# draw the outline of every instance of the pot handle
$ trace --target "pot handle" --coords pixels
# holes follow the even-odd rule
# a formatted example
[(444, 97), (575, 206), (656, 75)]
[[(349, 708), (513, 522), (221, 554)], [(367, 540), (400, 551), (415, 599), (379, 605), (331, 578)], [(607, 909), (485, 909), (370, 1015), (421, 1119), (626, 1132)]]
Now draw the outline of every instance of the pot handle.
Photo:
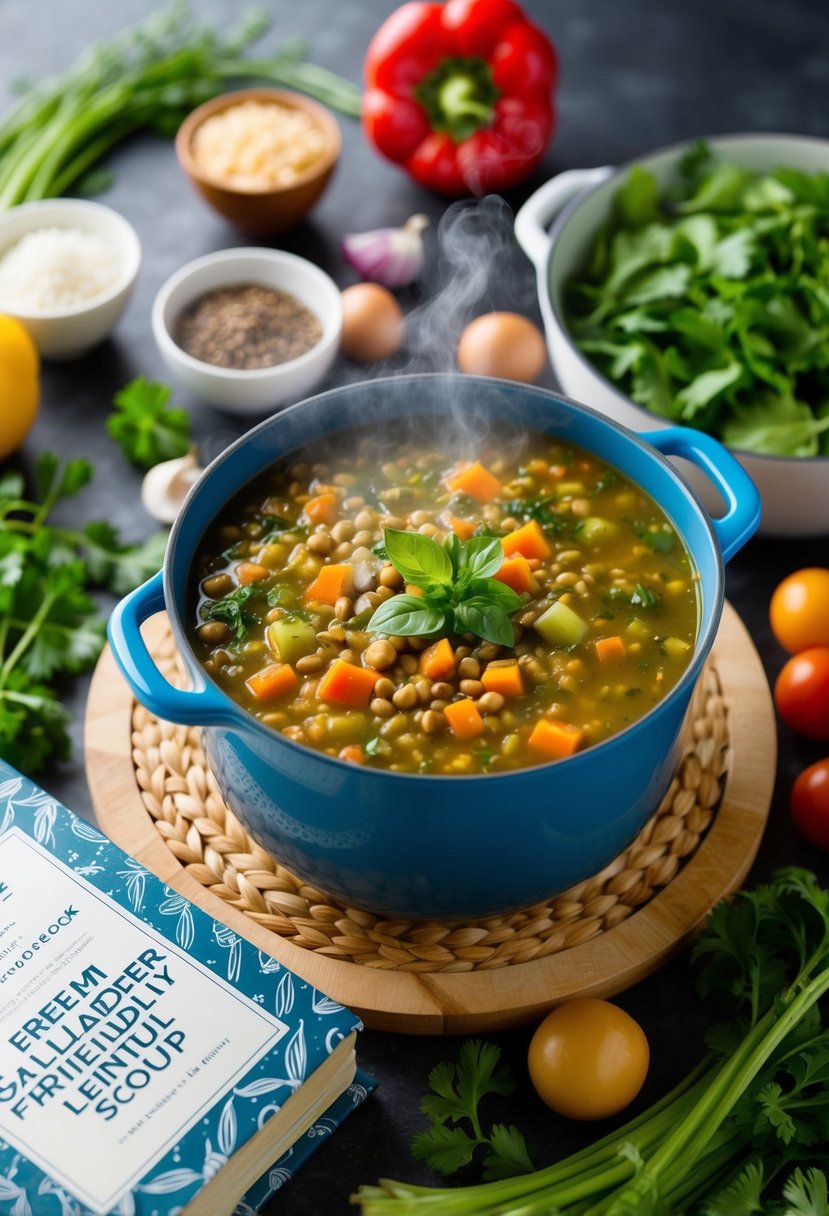
[(676, 426), (641, 433), (639, 437), (666, 456), (678, 456), (689, 460), (708, 475), (727, 503), (726, 513), (718, 518), (712, 518), (711, 522), (718, 539), (724, 563), (728, 561), (754, 534), (760, 522), (761, 510), (760, 496), (754, 483), (736, 459), (719, 441), (704, 433), (691, 428)]
[(107, 632), (114, 657), (133, 694), (143, 705), (160, 718), (176, 723), (190, 725), (204, 725), (233, 724), (239, 715), (217, 689), (205, 682), (198, 690), (187, 691), (176, 688), (163, 677), (149, 652), (140, 632), (140, 627), (149, 617), (165, 608), (162, 579), (164, 575), (160, 572), (120, 601), (110, 616)]
[(515, 217), (514, 228), (516, 238), (522, 249), (539, 270), (545, 269), (547, 257), (552, 246), (547, 227), (550, 222), (575, 195), (607, 180), (615, 170), (610, 165), (588, 170), (577, 169), (564, 171), (548, 181), (529, 197)]

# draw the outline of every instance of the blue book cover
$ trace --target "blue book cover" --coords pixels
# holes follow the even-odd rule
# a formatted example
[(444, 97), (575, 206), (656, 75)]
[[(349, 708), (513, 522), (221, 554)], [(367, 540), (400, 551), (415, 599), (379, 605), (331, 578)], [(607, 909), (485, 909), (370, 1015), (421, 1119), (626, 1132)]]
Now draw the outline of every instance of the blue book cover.
[(250, 1190), (238, 1208), (243, 1212), (257, 1209), (372, 1088), (368, 1079), (356, 1078), (348, 1040), (360, 1025), (357, 1018), (165, 885), (87, 823), (0, 760), (0, 1211), (19, 1216), (183, 1216), (207, 1185), (336, 1051), (340, 1089), (310, 1115), (296, 1101), (280, 1115), (295, 1142)]

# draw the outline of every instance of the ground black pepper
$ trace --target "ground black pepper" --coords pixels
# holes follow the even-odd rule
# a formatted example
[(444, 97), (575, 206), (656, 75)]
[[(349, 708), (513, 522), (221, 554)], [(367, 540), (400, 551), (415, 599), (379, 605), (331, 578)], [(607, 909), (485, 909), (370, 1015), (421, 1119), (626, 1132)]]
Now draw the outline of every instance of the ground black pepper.
[(240, 284), (211, 290), (200, 297), (179, 315), (174, 337), (181, 349), (194, 358), (216, 366), (239, 370), (251, 370), (275, 366), (301, 356), (318, 343), (322, 335), (322, 327), (318, 317), (290, 293), (255, 284)]

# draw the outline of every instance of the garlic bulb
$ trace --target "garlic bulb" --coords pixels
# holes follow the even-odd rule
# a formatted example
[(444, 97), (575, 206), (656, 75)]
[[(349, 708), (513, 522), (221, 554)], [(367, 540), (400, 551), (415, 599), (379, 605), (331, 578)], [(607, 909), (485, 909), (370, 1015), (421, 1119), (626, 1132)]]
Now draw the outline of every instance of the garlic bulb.
[(183, 457), (170, 460), (157, 464), (147, 472), (143, 480), (141, 491), (141, 501), (147, 512), (161, 523), (172, 525), (188, 492), (203, 471), (198, 462), (198, 450), (194, 447)]
[(358, 234), (347, 234), (341, 243), (344, 257), (363, 278), (380, 284), (393, 290), (408, 285), (421, 273), (424, 259), (422, 232), (430, 221), (425, 214), (416, 214), (411, 217), (401, 229), (385, 228)]

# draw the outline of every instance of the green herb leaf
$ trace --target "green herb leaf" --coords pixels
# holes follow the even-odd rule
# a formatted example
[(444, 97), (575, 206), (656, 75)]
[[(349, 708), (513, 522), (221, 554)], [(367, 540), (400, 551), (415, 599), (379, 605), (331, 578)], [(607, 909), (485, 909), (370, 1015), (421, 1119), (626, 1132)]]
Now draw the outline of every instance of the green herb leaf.
[(659, 595), (651, 589), (644, 587), (641, 583), (637, 583), (634, 591), (630, 597), (630, 601), (631, 605), (636, 607), (651, 608), (657, 606), (660, 601)]
[(509, 647), (514, 645), (515, 637), (513, 625), (507, 613), (484, 595), (477, 595), (463, 601), (454, 609), (455, 622), (459, 632), (470, 632), (487, 641)]
[(165, 555), (168, 531), (160, 531), (153, 534), (145, 541), (139, 544), (125, 544), (121, 542), (116, 530), (108, 522), (98, 521), (86, 525), (78, 541), (91, 578), (94, 582), (106, 587), (117, 595), (125, 595), (160, 570)]
[(703, 1216), (761, 1216), (767, 1210), (762, 1198), (765, 1182), (762, 1163), (752, 1161), (722, 1190), (716, 1193), (706, 1204)]
[(829, 1216), (829, 1187), (826, 1176), (821, 1170), (811, 1169), (805, 1174), (798, 1168), (793, 1173), (783, 1188), (783, 1195), (789, 1206), (783, 1216)]
[(483, 1176), (486, 1181), (508, 1178), (532, 1172), (535, 1168), (527, 1147), (525, 1137), (515, 1125), (494, 1124), (490, 1130), (489, 1138), (490, 1150), (484, 1158), (483, 1163), (484, 1168)]
[(172, 396), (172, 389), (165, 385), (139, 377), (128, 384), (114, 398), (114, 412), (107, 418), (106, 425), (110, 435), (118, 444), (127, 460), (148, 470), (163, 461), (185, 456), (190, 447), (190, 418), (183, 408), (168, 408), (167, 404)]
[(471, 538), (459, 545), (459, 561), (470, 573), (473, 578), (487, 578), (499, 570), (504, 560), (504, 550), (499, 539), (481, 536)]
[(220, 620), (230, 627), (237, 642), (245, 639), (248, 630), (254, 622), (254, 617), (244, 609), (249, 600), (266, 593), (259, 583), (255, 582), (238, 587), (221, 599), (204, 603), (200, 610), (203, 620)]
[(437, 632), (444, 627), (445, 614), (437, 608), (430, 605), (425, 597), (420, 597), (409, 594), (399, 594), (391, 597), (378, 606), (368, 622), (367, 629), (371, 632), (381, 632), (396, 636), (428, 636)]
[(429, 537), (417, 533), (386, 528), (384, 532), (384, 541), (389, 560), (406, 581), (415, 585), (425, 587), (434, 582), (447, 585), (451, 583), (453, 574), (452, 563), (445, 548)]
[(416, 1159), (424, 1160), (439, 1173), (450, 1176), (470, 1163), (476, 1148), (482, 1142), (470, 1136), (464, 1129), (457, 1127), (450, 1128), (444, 1125), (439, 1124), (431, 1127), (426, 1131), (418, 1133), (412, 1138), (411, 1147), (412, 1154)]

